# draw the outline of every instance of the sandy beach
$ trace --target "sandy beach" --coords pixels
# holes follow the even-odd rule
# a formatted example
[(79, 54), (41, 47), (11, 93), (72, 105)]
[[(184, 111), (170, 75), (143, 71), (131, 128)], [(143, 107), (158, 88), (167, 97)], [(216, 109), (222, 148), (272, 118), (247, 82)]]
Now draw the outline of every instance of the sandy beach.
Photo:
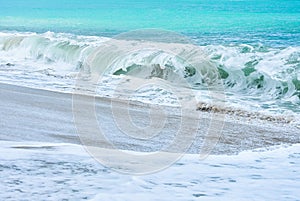
[[(112, 163), (112, 168), (96, 161), (84, 148), (76, 131), (72, 110), (72, 94), (61, 93), (4, 84), (0, 84), (0, 147), (1, 153), (0, 176), (1, 198), (8, 200), (33, 200), (131, 200), (135, 198), (146, 200), (168, 200), (171, 196), (179, 200), (184, 200), (188, 197), (192, 200), (197, 200), (201, 198), (210, 200), (245, 198), (245, 200), (266, 200), (273, 199), (296, 200), (299, 196), (298, 188), (299, 184), (299, 130), (292, 124), (273, 122), (235, 116), (226, 116), (223, 132), (219, 142), (212, 150), (212, 155), (201, 161), (198, 154), (187, 154), (167, 168), (154, 174), (136, 176), (129, 174), (123, 174), (113, 171), (119, 167)], [(176, 131), (178, 122), (181, 118), (178, 108), (167, 107), (169, 119), (160, 135), (149, 140), (136, 140), (123, 135), (115, 124), (111, 111), (112, 100), (105, 98), (96, 98), (96, 109), (99, 121), (106, 136), (118, 149), (135, 151), (133, 155), (161, 149), (164, 144), (171, 142), (173, 137), (172, 133)], [(191, 116), (187, 118), (191, 121), (199, 121), (202, 126), (197, 131), (195, 141), (187, 153), (199, 153), (206, 135), (209, 118), (209, 112), (196, 111), (203, 115), (201, 119)], [(149, 105), (137, 102), (131, 104), (130, 113), (136, 124), (143, 124), (149, 120), (148, 115)], [(101, 140), (92, 138), (93, 144), (101, 148), (99, 153), (111, 162), (119, 159), (118, 153), (114, 155), (115, 150), (105, 149), (106, 143), (101, 144)], [(116, 108), (125, 116), (127, 107), (123, 100), (113, 100)], [(87, 131), (94, 132), (90, 127), (90, 119), (85, 119), (83, 114), (81, 120), (86, 123)], [(84, 101), (92, 98), (83, 96)], [(128, 123), (128, 119), (124, 118), (124, 124)], [(87, 137), (96, 137), (87, 133)], [(135, 169), (136, 164), (130, 164)], [(154, 165), (161, 166), (153, 161)]]
[[(0, 110), (0, 125), (0, 140), (17, 141), (30, 141), (72, 143), (80, 144), (81, 142), (78, 136), (74, 122), (72, 110), (72, 94), (62, 93), (4, 84), (0, 84), (0, 95), (1, 99)], [(300, 142), (299, 129), (291, 123), (285, 123), (257, 120), (243, 117), (226, 115), (224, 126), (221, 137), (218, 144), (212, 149), (212, 154), (236, 154), (244, 150), (269, 147), (274, 145), (283, 144), (292, 144)], [(147, 152), (160, 150), (164, 144), (170, 142), (177, 128), (176, 126), (181, 117), (180, 110), (170, 107), (164, 107), (168, 113), (168, 121), (159, 136), (146, 140), (136, 140), (122, 134), (122, 133), (114, 123), (111, 107), (112, 100), (107, 98), (96, 98), (96, 108), (98, 119), (102, 126), (103, 132), (110, 141), (121, 150), (127, 150)], [(199, 153), (204, 139), (206, 137), (210, 119), (209, 113), (200, 111), (196, 111), (201, 114), (201, 118), (197, 117), (189, 117), (189, 121), (198, 121), (201, 125), (198, 129), (193, 143), (187, 153)], [(142, 125), (149, 120), (149, 105), (143, 103), (135, 102), (129, 109), (134, 120), (137, 125)], [(117, 106), (119, 111), (124, 110), (124, 114), (127, 109), (127, 105), (122, 101), (118, 100), (113, 100)], [(124, 115), (124, 124), (128, 123), (128, 118)], [(89, 128), (89, 120), (86, 120), (86, 127)], [(100, 143), (96, 143), (98, 147), (105, 146)]]

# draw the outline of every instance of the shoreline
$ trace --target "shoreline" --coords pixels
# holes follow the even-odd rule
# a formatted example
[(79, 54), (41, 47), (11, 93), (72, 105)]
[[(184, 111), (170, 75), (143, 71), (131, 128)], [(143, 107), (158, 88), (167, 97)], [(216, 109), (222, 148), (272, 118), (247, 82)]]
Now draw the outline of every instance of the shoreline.
[[(24, 87), (0, 83), (0, 120), (0, 140), (5, 141), (36, 141), (41, 142), (82, 144), (76, 131), (72, 110), (72, 94)], [(218, 143), (210, 153), (214, 155), (227, 154), (236, 154), (242, 151), (269, 147), (282, 144), (293, 144), (300, 143), (300, 129), (290, 124), (262, 121), (242, 117), (226, 115), (223, 129), (221, 137)], [(124, 135), (122, 133), (114, 123), (114, 118), (111, 112), (111, 103), (117, 104), (118, 110), (127, 112), (126, 101), (107, 98), (96, 97), (96, 108), (99, 112), (98, 120), (103, 125), (103, 129), (107, 139), (111, 141), (118, 149), (145, 152), (160, 151), (166, 143), (172, 142), (172, 138), (176, 132), (176, 122), (180, 121), (181, 117), (178, 108), (170, 107), (164, 107), (169, 112), (170, 116), (165, 128), (160, 135), (149, 140), (141, 140), (131, 139)], [(201, 119), (192, 116), (188, 117), (189, 121), (199, 121), (200, 126), (193, 141), (193, 143), (187, 153), (195, 154), (199, 152), (207, 133), (207, 130), (210, 124), (210, 113), (202, 111), (197, 111), (202, 118)], [(148, 117), (149, 104), (144, 103), (134, 102), (129, 109), (135, 120), (137, 125), (143, 125), (149, 121)], [(125, 124), (129, 122), (125, 118), (120, 124)], [(96, 145), (106, 149), (105, 144), (100, 144)]]

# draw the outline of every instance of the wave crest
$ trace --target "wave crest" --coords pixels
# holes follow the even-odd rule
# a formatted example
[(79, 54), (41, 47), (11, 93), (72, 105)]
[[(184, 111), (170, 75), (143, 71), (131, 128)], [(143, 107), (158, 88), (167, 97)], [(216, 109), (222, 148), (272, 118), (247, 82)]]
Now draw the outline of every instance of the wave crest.
[[(48, 75), (58, 75), (63, 78), (71, 72), (77, 72), (81, 69), (85, 69), (87, 73), (105, 73), (114, 76), (134, 76), (144, 79), (161, 78), (180, 86), (178, 75), (184, 80), (191, 84), (194, 89), (201, 89), (221, 81), (224, 85), (229, 99), (234, 101), (241, 100), (252, 100), (263, 108), (281, 107), (299, 111), (300, 95), (300, 47), (275, 48), (263, 46), (262, 44), (252, 45), (243, 44), (231, 46), (211, 45), (195, 47), (191, 45), (181, 44), (169, 52), (159, 49), (160, 45), (174, 45), (172, 41), (168, 43), (158, 42), (147, 42), (147, 47), (138, 51), (133, 51), (139, 43), (132, 41), (127, 42), (126, 49), (117, 49), (111, 46), (103, 47), (111, 42), (121, 43), (126, 41), (94, 36), (81, 36), (69, 34), (47, 32), (42, 34), (16, 32), (18, 33), (0, 33), (0, 49), (1, 61), (0, 65), (13, 70), (19, 65), (25, 68), (36, 68), (36, 72), (44, 73)], [(105, 59), (111, 59), (109, 68), (102, 65)], [(192, 58), (185, 60), (181, 58)], [(196, 57), (193, 55), (202, 55)]]

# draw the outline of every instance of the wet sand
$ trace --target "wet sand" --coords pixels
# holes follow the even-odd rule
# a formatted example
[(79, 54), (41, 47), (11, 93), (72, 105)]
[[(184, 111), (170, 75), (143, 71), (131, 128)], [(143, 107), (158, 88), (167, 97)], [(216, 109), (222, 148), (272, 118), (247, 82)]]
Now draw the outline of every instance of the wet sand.
[[(62, 142), (81, 144), (80, 138), (77, 133), (72, 110), (72, 94), (62, 93), (4, 84), (0, 84), (0, 140), (19, 141)], [(147, 125), (149, 121), (149, 105), (141, 103), (131, 103), (129, 108), (125, 101), (113, 100), (106, 98), (96, 98), (95, 102), (96, 116), (102, 131), (105, 135), (105, 140), (109, 140), (116, 148), (143, 152), (158, 151), (164, 148), (167, 144), (171, 143), (179, 128), (182, 117), (180, 108), (164, 107), (168, 117), (163, 127), (158, 135), (146, 140), (133, 138), (139, 135), (140, 130), (132, 130), (131, 137), (125, 134), (118, 125), (128, 125), (128, 111), (134, 124), (142, 127)], [(249, 150), (257, 148), (262, 148), (280, 144), (292, 144), (300, 142), (300, 129), (291, 123), (284, 123), (259, 120), (243, 117), (226, 115), (223, 128), (222, 133), (217, 145), (213, 147), (211, 154), (236, 154), (244, 150)], [(187, 152), (190, 153), (199, 153), (207, 136), (207, 132), (210, 125), (211, 112), (197, 111), (197, 116), (191, 115), (186, 117), (188, 124), (197, 122), (198, 126), (195, 134), (195, 138), (192, 139), (193, 143)], [(80, 118), (81, 123), (86, 129), (79, 132), (87, 131), (86, 139), (91, 137), (91, 141), (98, 142), (94, 144), (101, 147), (106, 147), (107, 143), (95, 140), (91, 134), (95, 128), (90, 125), (89, 115), (83, 115)], [(116, 125), (115, 117), (112, 113), (112, 102), (119, 115)], [(188, 136), (189, 132), (195, 132), (187, 126), (183, 132)], [(83, 106), (85, 99), (92, 100), (82, 95)], [(172, 151), (177, 151), (175, 146)]]

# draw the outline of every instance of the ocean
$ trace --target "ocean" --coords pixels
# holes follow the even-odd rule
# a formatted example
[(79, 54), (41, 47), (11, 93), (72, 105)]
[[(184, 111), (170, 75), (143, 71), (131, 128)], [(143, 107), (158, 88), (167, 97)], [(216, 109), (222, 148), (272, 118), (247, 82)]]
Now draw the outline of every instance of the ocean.
[[(0, 0), (0, 76), (0, 93), (5, 95), (6, 84), (20, 86), (20, 90), (13, 89), (7, 97), (3, 97), (0, 117), (9, 116), (0, 125), (0, 150), (10, 154), (1, 157), (0, 176), (6, 185), (5, 192), (0, 197), (7, 200), (19, 200), (25, 195), (38, 200), (65, 199), (76, 200), (80, 199), (97, 200), (101, 198), (109, 200), (129, 200), (138, 192), (138, 198), (162, 199), (157, 194), (168, 196), (165, 200), (195, 200), (201, 197), (213, 200), (233, 198), (230, 193), (241, 199), (249, 200), (255, 198), (294, 200), (299, 199), (298, 184), (300, 109), (300, 0), (169, 0), (151, 1), (117, 0), (113, 1), (95, 0), (58, 0), (46, 1)], [(120, 174), (94, 162), (77, 144), (53, 144), (51, 136), (68, 133), (67, 138), (77, 136), (69, 109), (60, 109), (59, 100), (76, 106), (76, 95), (72, 104), (69, 98), (63, 99), (54, 95), (56, 112), (48, 108), (38, 113), (46, 98), (56, 93), (63, 94), (77, 93), (116, 100), (127, 101), (160, 108), (189, 108), (184, 112), (226, 115), (225, 120), (231, 122), (225, 129), (227, 136), (219, 136), (221, 143), (215, 155), (207, 161), (197, 161), (195, 154), (175, 163), (171, 168), (153, 175), (140, 177)], [(134, 147), (137, 136), (131, 141), (117, 135), (122, 127), (105, 114), (97, 118), (103, 120), (112, 140), (118, 142), (118, 146), (138, 153), (156, 151), (164, 142), (156, 139), (158, 144), (140, 141), (145, 150)], [(10, 104), (8, 98), (29, 87), (29, 94), (35, 94), (33, 99), (28, 98), (23, 102), (14, 97)], [(137, 133), (143, 133), (146, 119), (144, 110), (139, 108), (132, 111), (142, 124)], [(55, 184), (71, 189), (75, 191), (55, 189), (56, 195), (44, 197), (53, 193), (54, 189), (42, 190), (41, 186)], [(164, 135), (175, 135), (170, 122)], [(39, 91), (53, 91), (46, 96), (35, 96)], [(189, 169), (205, 174), (198, 177), (190, 174)], [(243, 122), (242, 130), (230, 125), (237, 122)], [(47, 117), (52, 120), (48, 124), (36, 124)], [(115, 191), (114, 179), (120, 182), (121, 189)], [(49, 173), (53, 179), (46, 182), (42, 175)], [(44, 172), (35, 171), (33, 166), (42, 166)], [(41, 191), (31, 193), (28, 184)], [(96, 187), (96, 183), (102, 181), (108, 185)], [(16, 112), (6, 113), (14, 106)], [(24, 135), (20, 134), (21, 124), (24, 128)], [(272, 185), (277, 182), (274, 186), (261, 190), (264, 186)], [(15, 104), (19, 100), (24, 109)], [(236, 144), (232, 135), (238, 135)], [(81, 186), (73, 182), (84, 181)], [(283, 172), (277, 165), (288, 170)], [(260, 186), (255, 186), (252, 182), (258, 182)], [(62, 122), (68, 122), (66, 129)], [(27, 97), (25, 92), (19, 97)], [(78, 121), (73, 111), (74, 121)], [(60, 112), (68, 117), (60, 117)], [(31, 93), (30, 88), (38, 90)], [(226, 137), (232, 141), (226, 143)], [(295, 144), (289, 148), (286, 144)], [(39, 120), (33, 118), (40, 115)], [(20, 116), (16, 114), (29, 114)]]
[[(17, 83), (24, 85), (34, 84), (40, 87), (47, 87), (47, 79), (51, 88), (53, 82), (57, 83), (56, 88), (65, 88), (66, 83), (71, 82), (68, 78), (70, 74), (78, 71), (78, 62), (82, 62), (88, 55), (87, 48), (98, 47), (103, 40), (115, 37), (122, 33), (134, 30), (152, 28), (173, 31), (187, 37), (195, 44), (199, 45), (219, 70), (222, 78), (229, 103), (236, 103), (237, 108), (247, 106), (252, 110), (256, 109), (280, 113), (299, 112), (300, 82), (299, 74), (300, 62), (300, 1), (295, 0), (287, 1), (278, 0), (274, 1), (227, 1), (223, 0), (209, 1), (140, 1), (82, 1), (78, 0), (70, 2), (66, 1), (13, 1), (1, 2), (0, 18), (1, 72), (2, 80), (10, 81), (10, 75), (6, 71), (13, 71), (19, 76)], [(67, 78), (61, 79), (49, 80), (48, 76)]]

